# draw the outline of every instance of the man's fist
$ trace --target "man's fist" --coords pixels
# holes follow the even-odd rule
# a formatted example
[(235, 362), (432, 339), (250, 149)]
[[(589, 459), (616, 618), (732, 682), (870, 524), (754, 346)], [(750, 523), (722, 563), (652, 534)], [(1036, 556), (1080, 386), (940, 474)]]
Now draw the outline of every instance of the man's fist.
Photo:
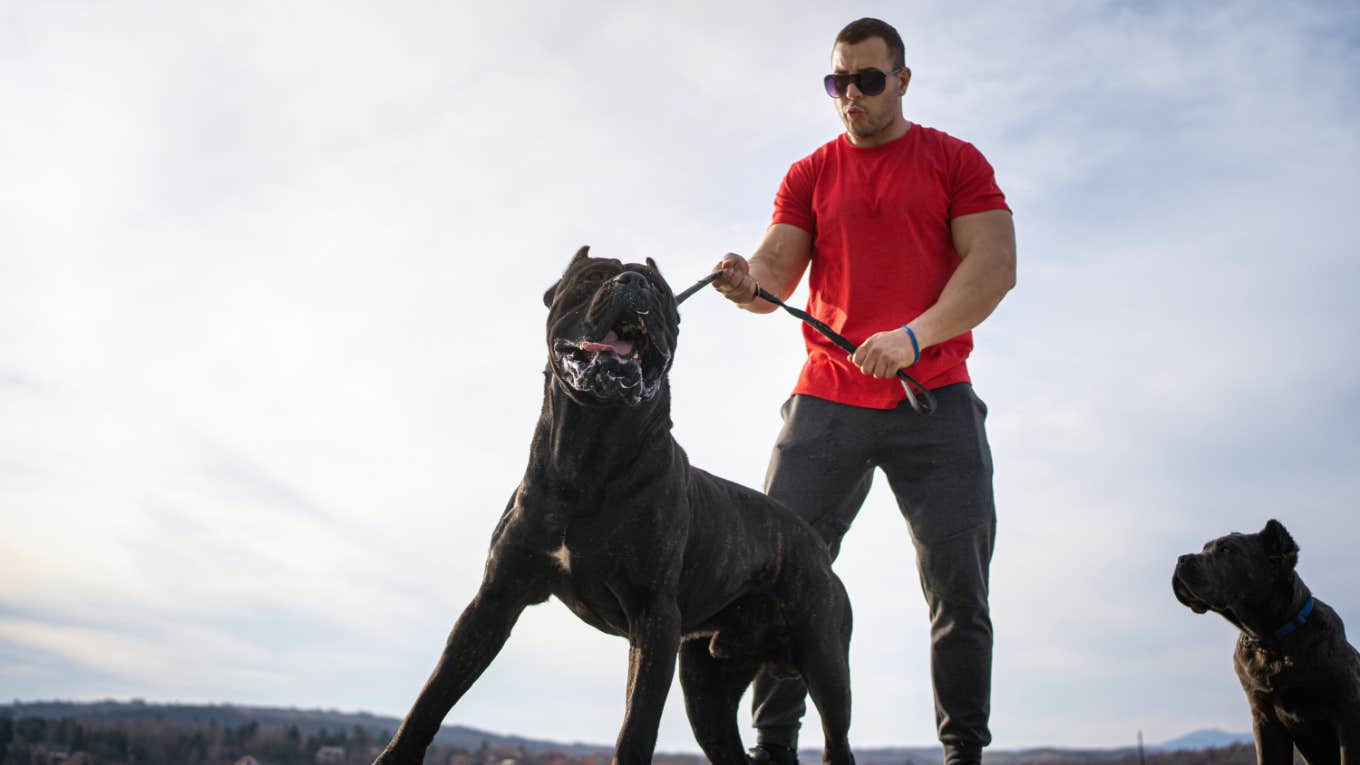
[(912, 342), (905, 329), (899, 328), (892, 330), (879, 332), (869, 337), (849, 358), (863, 373), (878, 378), (889, 378), (895, 376), (898, 370), (915, 364), (917, 354)]
[(714, 272), (721, 272), (720, 276), (714, 280), (713, 285), (724, 297), (738, 304), (751, 303), (755, 298), (757, 282), (750, 274), (748, 260), (734, 253), (726, 253), (714, 268)]

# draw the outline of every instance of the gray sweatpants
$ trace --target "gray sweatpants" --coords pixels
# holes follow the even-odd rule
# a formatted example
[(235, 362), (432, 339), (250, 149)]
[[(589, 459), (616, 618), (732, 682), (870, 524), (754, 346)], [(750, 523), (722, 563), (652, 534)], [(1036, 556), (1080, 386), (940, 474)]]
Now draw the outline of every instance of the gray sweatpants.
[[(785, 422), (772, 453), (765, 491), (808, 520), (826, 540), (833, 557), (868, 493), (875, 468), (882, 468), (907, 522), (916, 551), (919, 576), (931, 617), (931, 665), (938, 733), (949, 760), (968, 759), (991, 741), (988, 728), (993, 633), (988, 608), (988, 572), (995, 539), (995, 512), (992, 488), (992, 463), (984, 428), (986, 407), (966, 382), (934, 390), (938, 409), (930, 416), (917, 415), (905, 401), (893, 411), (861, 408), (801, 395), (790, 398), (781, 411)], [(761, 673), (754, 683), (754, 721), (760, 743), (775, 743), (795, 748), (807, 691), (799, 680), (774, 680)]]

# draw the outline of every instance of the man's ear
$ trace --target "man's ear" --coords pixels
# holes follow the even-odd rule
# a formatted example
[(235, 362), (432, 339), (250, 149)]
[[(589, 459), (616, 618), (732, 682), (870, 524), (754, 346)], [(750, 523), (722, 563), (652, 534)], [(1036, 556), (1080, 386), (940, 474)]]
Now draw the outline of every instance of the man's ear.
[(1282, 524), (1274, 519), (1270, 519), (1261, 533), (1268, 559), (1278, 564), (1286, 570), (1292, 570), (1297, 562), (1299, 548), (1291, 536)]

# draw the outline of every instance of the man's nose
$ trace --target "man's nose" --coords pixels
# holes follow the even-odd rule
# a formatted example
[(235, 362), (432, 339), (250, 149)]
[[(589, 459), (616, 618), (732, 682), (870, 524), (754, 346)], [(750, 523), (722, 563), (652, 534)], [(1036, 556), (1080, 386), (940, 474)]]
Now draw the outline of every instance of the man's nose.
[(852, 82), (847, 84), (846, 91), (846, 98), (860, 98), (864, 95), (856, 83)]

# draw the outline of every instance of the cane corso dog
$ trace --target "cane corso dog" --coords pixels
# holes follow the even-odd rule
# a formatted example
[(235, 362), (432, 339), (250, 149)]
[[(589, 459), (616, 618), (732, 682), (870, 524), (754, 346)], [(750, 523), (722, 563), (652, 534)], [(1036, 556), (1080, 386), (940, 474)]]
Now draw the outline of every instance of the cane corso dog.
[(555, 596), (588, 625), (629, 640), (626, 713), (615, 747), (615, 763), (651, 763), (661, 712), (678, 662), (688, 718), (705, 755), (719, 765), (745, 764), (736, 716), (740, 697), (760, 668), (782, 677), (802, 676), (823, 721), (825, 762), (853, 765), (847, 738), (851, 707), (848, 666), (852, 610), (824, 543), (811, 526), (763, 494), (693, 468), (671, 433), (668, 373), (676, 346), (679, 316), (674, 295), (651, 259), (642, 264), (590, 257), (583, 246), (543, 300), (549, 306), (544, 401), (525, 472), (494, 532), (480, 589), (455, 624), (436, 667), (378, 764), (418, 764), (445, 716), (499, 652), (523, 608)]
[(1315, 598), (1295, 571), (1299, 548), (1282, 524), (1272, 518), (1259, 534), (1234, 533), (1208, 542), (1201, 553), (1180, 556), (1173, 575), (1173, 590), (1179, 601), (1197, 613), (1213, 610), (1240, 629), (1233, 663), (1249, 702), (1259, 763), (1285, 765), (1292, 763), (1294, 746), (1310, 764), (1340, 763), (1360, 765), (1360, 655), (1347, 641), (1342, 620), (1330, 606)]

